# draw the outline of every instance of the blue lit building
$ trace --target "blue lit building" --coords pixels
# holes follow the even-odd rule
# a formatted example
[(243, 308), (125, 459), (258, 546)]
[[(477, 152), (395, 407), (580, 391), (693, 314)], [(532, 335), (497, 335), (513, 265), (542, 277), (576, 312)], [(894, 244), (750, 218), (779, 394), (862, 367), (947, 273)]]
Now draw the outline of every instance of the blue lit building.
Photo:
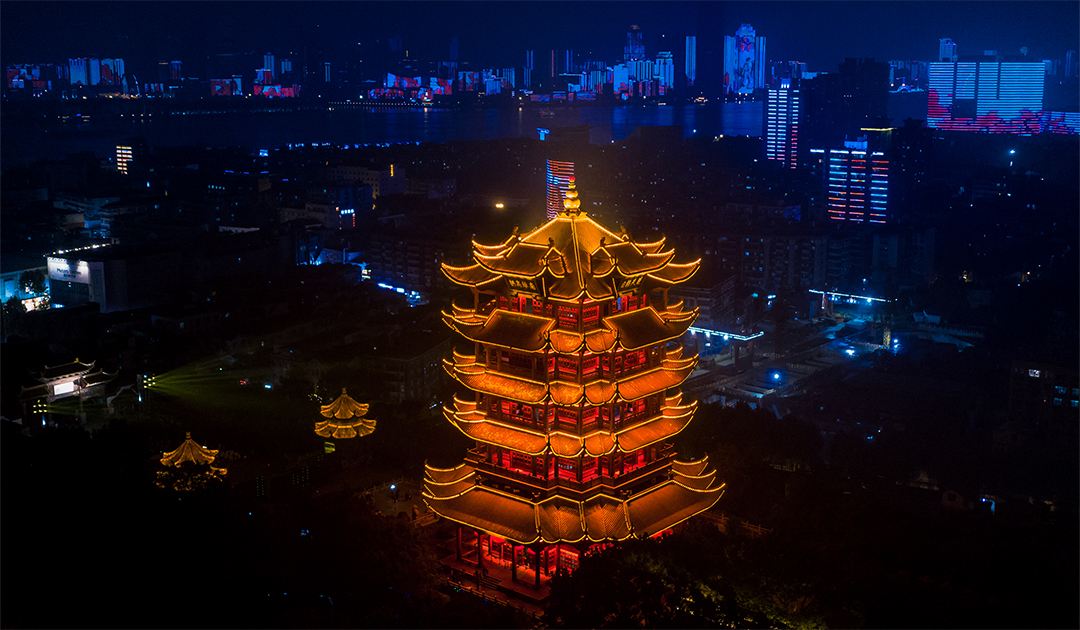
[(696, 35), (686, 35), (685, 40), (684, 73), (687, 88), (692, 88), (695, 86), (697, 75), (696, 50)]
[(766, 115), (764, 132), (766, 159), (779, 162), (786, 168), (795, 169), (798, 164), (798, 146), (800, 111), (800, 91), (787, 79), (782, 79), (778, 88), (769, 88), (765, 110)]
[(854, 140), (845, 140), (843, 149), (811, 149), (811, 153), (821, 154), (828, 161), (824, 173), (826, 180), (826, 212), (829, 220), (872, 224), (883, 224), (891, 222), (889, 211), (889, 160), (883, 151), (872, 150), (866, 137), (862, 136)]

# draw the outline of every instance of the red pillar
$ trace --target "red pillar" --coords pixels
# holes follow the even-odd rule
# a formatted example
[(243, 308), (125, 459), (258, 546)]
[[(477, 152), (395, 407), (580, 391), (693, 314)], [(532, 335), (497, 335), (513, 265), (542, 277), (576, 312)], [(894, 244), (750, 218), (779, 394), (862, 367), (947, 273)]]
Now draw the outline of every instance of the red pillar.
[(461, 562), (462, 558), (462, 529), (459, 525), (457, 528), (456, 541), (456, 559)]
[(512, 582), (517, 582), (518, 578), (517, 551), (518, 545), (515, 543), (511, 543), (512, 553), (511, 552), (512, 560)]
[(541, 558), (541, 554), (539, 546), (535, 553), (535, 587), (538, 588), (540, 587), (540, 580)]
[(484, 565), (482, 551), (482, 535), (480, 531), (476, 531), (476, 536), (477, 562), (478, 567), (482, 568)]

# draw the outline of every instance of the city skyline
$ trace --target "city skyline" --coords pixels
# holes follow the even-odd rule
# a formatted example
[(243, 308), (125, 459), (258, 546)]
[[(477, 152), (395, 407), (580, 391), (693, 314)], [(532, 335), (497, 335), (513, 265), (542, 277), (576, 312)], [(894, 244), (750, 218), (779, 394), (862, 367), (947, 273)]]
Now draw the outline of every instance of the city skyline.
[[(560, 4), (424, 4), (438, 19), (410, 24), (413, 13), (400, 4), (305, 4), (301, 16), (299, 6), (285, 2), (260, 5), (257, 12), (247, 3), (215, 4), (219, 17), (208, 24), (182, 9), (183, 3), (54, 3), (39, 5), (6, 2), (3, 8), (7, 25), (0, 52), (8, 62), (42, 62), (77, 56), (118, 56), (147, 65), (168, 57), (194, 62), (207, 55), (242, 51), (283, 53), (290, 49), (324, 50), (326, 55), (363, 58), (362, 48), (395, 33), (415, 57), (437, 60), (450, 57), (451, 38), (460, 37), (460, 57), (477, 63), (520, 66), (524, 49), (573, 48), (581, 55), (615, 60), (621, 54), (627, 26), (638, 23), (649, 55), (661, 50), (680, 51), (686, 34), (698, 36), (699, 64), (707, 67), (711, 57), (722, 56), (723, 39), (744, 23), (753, 24), (759, 34), (768, 35), (772, 59), (798, 59), (825, 70), (849, 56), (936, 60), (940, 38), (948, 37), (957, 42), (961, 56), (995, 48), (1003, 54), (1017, 54), (1026, 45), (1034, 56), (1058, 56), (1074, 46), (1078, 30), (1067, 3), (994, 3), (994, 15), (986, 15), (977, 3), (902, 3), (892, 16), (893, 27), (883, 32), (866, 26), (874, 22), (874, 8), (862, 3), (746, 3), (733, 5), (678, 3), (658, 6), (642, 3), (587, 3), (576, 5), (569, 20), (565, 12), (552, 10)], [(166, 18), (170, 30), (165, 36), (145, 25)], [(480, 30), (474, 25), (479, 18), (506, 27)], [(117, 25), (116, 29), (100, 29), (101, 22)]]

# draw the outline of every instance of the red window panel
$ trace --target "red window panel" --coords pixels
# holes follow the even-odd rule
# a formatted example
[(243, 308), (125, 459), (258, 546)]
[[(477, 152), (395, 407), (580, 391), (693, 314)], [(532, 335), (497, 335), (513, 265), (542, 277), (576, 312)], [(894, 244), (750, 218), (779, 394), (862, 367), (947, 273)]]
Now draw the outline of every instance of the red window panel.
[(510, 465), (508, 468), (517, 472), (532, 475), (532, 457), (530, 456), (519, 453), (513, 453), (510, 459)]
[(600, 309), (599, 305), (593, 305), (582, 308), (582, 322), (586, 327), (598, 325), (600, 314)]
[(599, 357), (595, 356), (589, 357), (582, 360), (582, 377), (588, 377), (596, 374), (599, 369), (600, 361)]
[(628, 454), (623, 458), (622, 469), (623, 475), (645, 466), (645, 455), (644, 451), (637, 451), (636, 453)]
[(559, 357), (558, 362), (558, 366), (559, 376), (562, 377), (577, 378), (578, 362), (575, 358)]
[(645, 350), (639, 350), (632, 352), (627, 352), (623, 357), (623, 364), (625, 369), (629, 370), (637, 368), (641, 366), (645, 363)]
[(579, 314), (579, 310), (577, 307), (559, 306), (558, 309), (558, 323), (560, 328), (567, 328), (576, 329), (578, 324)]
[(587, 482), (599, 478), (599, 464), (597, 458), (585, 458), (582, 463), (582, 481)]

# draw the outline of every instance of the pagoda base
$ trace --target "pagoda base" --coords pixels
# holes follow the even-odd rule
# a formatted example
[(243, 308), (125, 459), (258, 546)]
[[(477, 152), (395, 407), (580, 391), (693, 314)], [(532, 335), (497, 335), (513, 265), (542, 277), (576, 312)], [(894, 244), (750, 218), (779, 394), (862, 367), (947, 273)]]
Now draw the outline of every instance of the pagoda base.
[(561, 543), (524, 545), (464, 526), (456, 526), (454, 538), (449, 545), (453, 552), (440, 560), (451, 572), (451, 580), (462, 586), (483, 591), (497, 590), (525, 602), (542, 603), (550, 594), (550, 580), (560, 572), (572, 573), (577, 568), (583, 553), (600, 549), (610, 543)]

